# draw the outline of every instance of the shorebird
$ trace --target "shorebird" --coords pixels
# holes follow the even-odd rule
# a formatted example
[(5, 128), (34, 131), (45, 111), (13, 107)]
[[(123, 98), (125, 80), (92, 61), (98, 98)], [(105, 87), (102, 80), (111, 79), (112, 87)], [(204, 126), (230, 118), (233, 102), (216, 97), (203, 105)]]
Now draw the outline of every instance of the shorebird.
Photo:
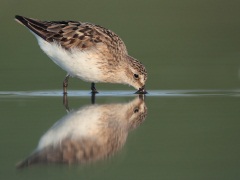
[(41, 49), (60, 67), (67, 72), (67, 74), (63, 82), (63, 93), (67, 93), (67, 89), (69, 77), (76, 77), (88, 82), (91, 82), (91, 87), (92, 93), (98, 93), (95, 87), (96, 82), (127, 84), (132, 86), (137, 89), (137, 94), (146, 94), (145, 85), (147, 78), (147, 71), (143, 64), (134, 58), (129, 56), (125, 45), (119, 36), (110, 30), (98, 25), (86, 22), (74, 21), (41, 21), (36, 19), (23, 17), (16, 14), (15, 18), (19, 23), (27, 27), (35, 36)]
[(40, 163), (51, 163), (74, 164), (83, 164), (93, 162), (107, 158), (113, 155), (123, 147), (126, 141), (129, 131), (130, 131), (138, 127), (145, 119), (147, 115), (147, 108), (141, 94), (140, 96), (127, 103), (119, 103), (96, 105), (90, 105), (82, 107), (75, 111), (71, 111), (65, 116), (58, 121), (41, 137), (37, 147), (26, 159), (17, 164), (18, 169)]

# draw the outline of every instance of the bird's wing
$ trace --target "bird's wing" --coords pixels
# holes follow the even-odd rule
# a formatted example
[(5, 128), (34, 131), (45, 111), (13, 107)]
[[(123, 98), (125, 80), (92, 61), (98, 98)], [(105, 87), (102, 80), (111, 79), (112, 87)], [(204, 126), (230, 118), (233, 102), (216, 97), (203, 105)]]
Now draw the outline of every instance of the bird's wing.
[(28, 28), (34, 33), (42, 38), (48, 42), (55, 42), (60, 44), (63, 48), (68, 49), (66, 50), (76, 48), (81, 50), (85, 50), (92, 47), (97, 45), (99, 43), (104, 43), (110, 51), (121, 51), (126, 54), (126, 48), (123, 42), (116, 34), (109, 30), (100, 26), (89, 23), (84, 23), (77, 21), (42, 21), (17, 15), (15, 16), (16, 20)]

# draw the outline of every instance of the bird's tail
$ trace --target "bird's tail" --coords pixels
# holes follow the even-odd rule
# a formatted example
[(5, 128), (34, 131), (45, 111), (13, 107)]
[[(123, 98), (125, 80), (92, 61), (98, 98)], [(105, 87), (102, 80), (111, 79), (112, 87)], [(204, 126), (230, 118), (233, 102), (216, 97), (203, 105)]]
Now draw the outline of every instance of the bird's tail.
[(16, 15), (15, 18), (16, 21), (21, 24), (25, 26), (29, 29), (34, 33), (41, 37), (41, 38), (46, 39), (47, 27), (47, 22), (38, 20), (37, 19), (27, 18), (22, 16)]

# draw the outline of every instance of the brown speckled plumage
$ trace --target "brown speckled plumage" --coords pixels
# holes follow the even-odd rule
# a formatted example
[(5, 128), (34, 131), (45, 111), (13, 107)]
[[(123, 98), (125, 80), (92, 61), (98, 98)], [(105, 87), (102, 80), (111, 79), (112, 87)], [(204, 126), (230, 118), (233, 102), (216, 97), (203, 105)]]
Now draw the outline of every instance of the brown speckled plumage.
[(64, 48), (68, 50), (75, 48), (82, 50), (87, 50), (99, 44), (97, 43), (103, 43), (108, 47), (109, 51), (113, 52), (117, 54), (127, 54), (127, 51), (124, 42), (113, 32), (99, 25), (95, 25), (90, 23), (85, 22), (73, 21), (41, 21), (36, 19), (21, 17), (22, 21), (21, 22), (31, 30), (48, 42), (56, 42), (60, 44)]

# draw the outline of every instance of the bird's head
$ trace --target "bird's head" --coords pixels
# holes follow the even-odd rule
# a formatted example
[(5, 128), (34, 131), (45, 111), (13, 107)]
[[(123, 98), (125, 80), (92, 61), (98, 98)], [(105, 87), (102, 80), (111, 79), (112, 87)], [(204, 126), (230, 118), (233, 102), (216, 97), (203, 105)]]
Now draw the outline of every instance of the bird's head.
[(132, 86), (138, 90), (136, 93), (137, 94), (145, 94), (147, 93), (145, 89), (145, 85), (147, 78), (147, 73), (146, 69), (142, 63), (133, 58), (129, 56), (128, 55), (127, 62), (126, 74), (127, 78), (127, 83)]

